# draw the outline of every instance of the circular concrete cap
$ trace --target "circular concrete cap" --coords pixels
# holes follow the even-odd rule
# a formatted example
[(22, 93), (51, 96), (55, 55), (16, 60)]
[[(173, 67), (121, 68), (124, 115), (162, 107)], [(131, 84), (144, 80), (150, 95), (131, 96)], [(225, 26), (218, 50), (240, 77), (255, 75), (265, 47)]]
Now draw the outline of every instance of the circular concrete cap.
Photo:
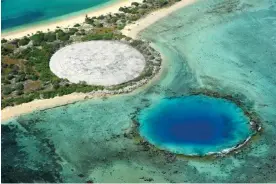
[(108, 86), (120, 84), (128, 81), (138, 77), (143, 70), (146, 64), (145, 59), (139, 51), (132, 47), (126, 44), (122, 43), (118, 41), (91, 41), (87, 42), (77, 43), (64, 47), (59, 50), (51, 57), (50, 62), (50, 68), (53, 73), (59, 77), (68, 79), (71, 83), (78, 83), (84, 80), (87, 84), (94, 85), (99, 85)]

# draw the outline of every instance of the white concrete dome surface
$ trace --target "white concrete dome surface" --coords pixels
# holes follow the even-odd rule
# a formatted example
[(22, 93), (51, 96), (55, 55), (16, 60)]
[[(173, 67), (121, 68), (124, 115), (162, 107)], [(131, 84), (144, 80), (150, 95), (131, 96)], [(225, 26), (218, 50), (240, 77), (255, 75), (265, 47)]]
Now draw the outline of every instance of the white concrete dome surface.
[(138, 77), (143, 70), (145, 66), (146, 62), (144, 57), (139, 51), (132, 47), (126, 44), (122, 43), (118, 41), (89, 41), (87, 42), (77, 43), (64, 47), (59, 50), (51, 57), (50, 62), (50, 68), (52, 72), (56, 75), (61, 78), (65, 78), (74, 83), (79, 83), (80, 81), (84, 81), (88, 84), (93, 85), (99, 85), (108, 86), (120, 84), (128, 81)]

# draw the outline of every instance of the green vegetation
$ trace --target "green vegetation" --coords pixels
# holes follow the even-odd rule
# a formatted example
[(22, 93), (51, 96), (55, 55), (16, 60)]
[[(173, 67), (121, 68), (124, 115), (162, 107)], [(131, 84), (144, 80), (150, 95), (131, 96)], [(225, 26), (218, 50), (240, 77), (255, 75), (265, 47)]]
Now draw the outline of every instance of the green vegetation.
[(30, 40), (29, 38), (25, 36), (23, 39), (19, 40), (18, 44), (20, 45), (18, 46), (23, 46), (28, 44)]
[[(46, 33), (42, 32), (38, 32), (35, 34), (26, 36), (20, 39), (9, 40), (1, 39), (1, 56), (2, 60), (1, 65), (2, 77), (1, 75), (2, 99), (2, 108), (19, 104), (42, 98), (51, 98), (60, 95), (64, 95), (76, 92), (87, 92), (105, 89), (101, 86), (91, 86), (84, 83), (74, 84), (65, 79), (60, 79), (51, 72), (49, 66), (49, 62), (52, 55), (59, 49), (73, 42), (96, 40), (122, 40), (126, 41), (143, 53), (148, 62), (160, 59), (154, 56), (148, 46), (144, 42), (130, 39), (121, 34), (120, 30), (130, 23), (137, 20), (146, 15), (159, 8), (171, 5), (180, 0), (144, 0), (143, 3), (132, 2), (130, 7), (122, 7), (119, 9), (120, 13), (103, 15), (96, 17), (90, 17), (86, 16), (83, 24), (76, 24), (70, 28), (62, 29), (58, 27), (55, 31), (50, 31)], [(149, 77), (153, 75), (153, 65), (149, 65), (148, 65), (142, 75), (129, 83), (138, 81), (144, 77)], [(128, 85), (127, 83), (115, 86), (113, 89), (120, 89)]]

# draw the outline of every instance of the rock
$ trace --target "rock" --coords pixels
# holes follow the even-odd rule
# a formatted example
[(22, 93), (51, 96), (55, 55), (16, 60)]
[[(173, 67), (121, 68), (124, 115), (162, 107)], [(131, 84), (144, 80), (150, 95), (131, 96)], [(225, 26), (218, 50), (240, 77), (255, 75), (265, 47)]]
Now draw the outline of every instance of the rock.
[(77, 175), (80, 177), (84, 177), (84, 175), (82, 174)]

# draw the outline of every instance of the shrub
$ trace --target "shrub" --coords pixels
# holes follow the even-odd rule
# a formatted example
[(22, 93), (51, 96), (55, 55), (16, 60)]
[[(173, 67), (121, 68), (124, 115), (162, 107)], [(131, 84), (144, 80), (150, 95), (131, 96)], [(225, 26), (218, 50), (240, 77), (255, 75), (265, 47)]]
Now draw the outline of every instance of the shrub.
[(137, 6), (135, 7), (139, 6), (139, 3), (137, 2), (132, 2), (131, 5), (133, 6)]
[(49, 32), (44, 35), (44, 40), (48, 42), (52, 42), (56, 40), (56, 33), (52, 32)]
[(70, 39), (70, 35), (66, 34), (63, 36), (59, 36), (59, 40), (64, 41), (68, 41)]
[(7, 40), (3, 38), (1, 41), (1, 43), (6, 43), (7, 41)]
[(21, 90), (17, 90), (19, 91), (16, 91), (16, 95), (20, 96), (21, 95), (25, 93)]
[(19, 75), (15, 78), (15, 82), (21, 82), (26, 80), (26, 75), (25, 74), (21, 74)]
[(34, 81), (38, 80), (38, 76), (34, 74), (32, 75), (27, 76), (27, 78)]
[(18, 44), (20, 45), (18, 46), (23, 46), (28, 44), (30, 40), (29, 38), (25, 36), (24, 38), (19, 40)]
[(10, 73), (7, 77), (8, 80), (10, 80), (14, 78), (14, 75), (10, 75)]
[(85, 23), (92, 25), (93, 25), (94, 21), (94, 19), (92, 18), (90, 18), (86, 16), (85, 19)]
[(4, 44), (2, 45), (1, 46), (1, 54), (3, 55), (7, 55), (13, 53), (13, 52), (16, 47), (12, 44)]
[(59, 29), (54, 32), (57, 34), (58, 38), (64, 36), (66, 34), (63, 30)]
[(13, 90), (9, 87), (3, 87), (3, 94), (5, 95), (9, 95)]
[(37, 33), (31, 36), (30, 39), (34, 42), (32, 43), (36, 46), (42, 45), (41, 44), (44, 40), (44, 36), (45, 34), (41, 32), (37, 32)]
[(78, 29), (74, 28), (70, 28), (68, 34), (73, 35), (77, 32), (78, 32)]
[(53, 85), (53, 89), (58, 89), (60, 87), (59, 83), (54, 83)]
[(15, 89), (18, 90), (23, 90), (24, 89), (24, 85), (22, 83), (18, 83), (17, 85), (16, 83)]
[(1, 83), (6, 84), (11, 84), (11, 82), (9, 80), (5, 79), (1, 81), (3, 82)]

